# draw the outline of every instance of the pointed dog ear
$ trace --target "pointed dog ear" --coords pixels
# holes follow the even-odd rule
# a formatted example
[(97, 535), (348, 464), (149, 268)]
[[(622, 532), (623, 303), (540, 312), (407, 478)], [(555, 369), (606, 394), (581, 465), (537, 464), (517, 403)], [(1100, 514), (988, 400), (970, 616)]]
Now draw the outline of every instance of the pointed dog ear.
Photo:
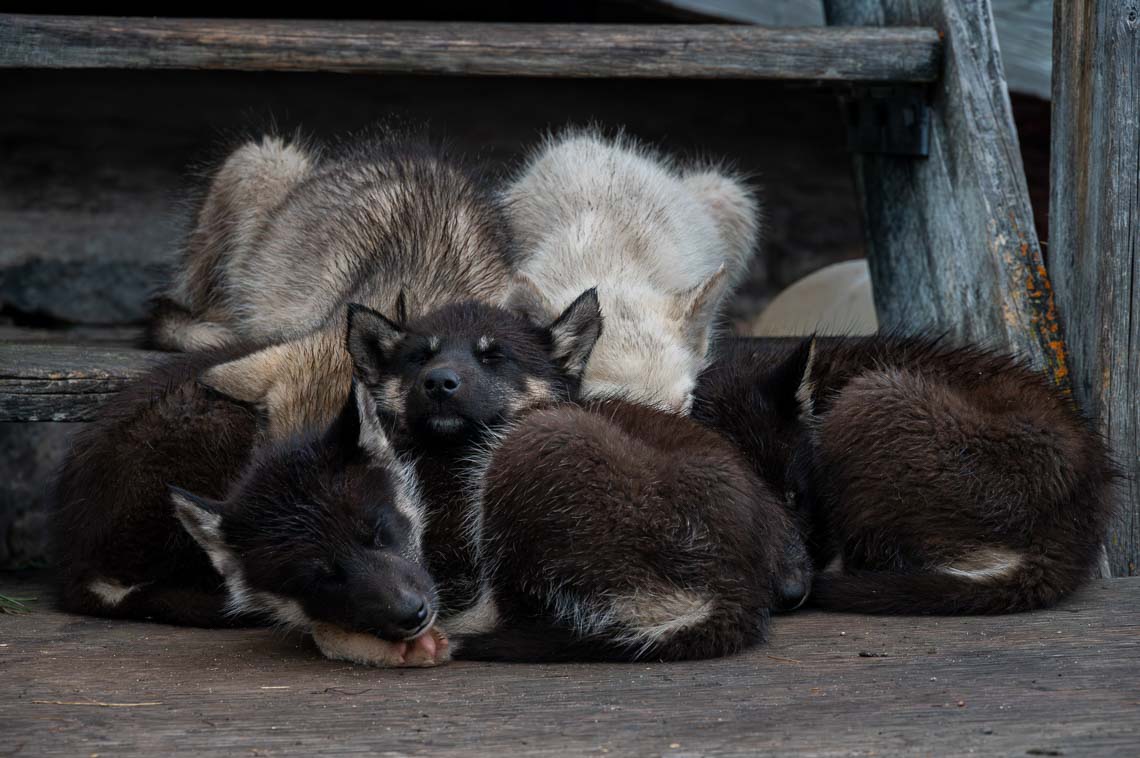
[(376, 385), (388, 367), (392, 351), (407, 334), (402, 327), (376, 311), (359, 304), (348, 304), (346, 346), (352, 360), (355, 377), (366, 384)]
[(170, 496), (175, 508), (176, 516), (186, 530), (206, 552), (215, 568), (224, 577), (236, 564), (232, 553), (224, 541), (221, 528), (224, 503), (195, 495), (183, 489), (169, 485)]
[(353, 378), (350, 392), (341, 412), (325, 434), (326, 442), (336, 447), (344, 458), (350, 458), (359, 451), (365, 453), (370, 459), (386, 461), (392, 459), (395, 455), (387, 435), (380, 421), (376, 404), (368, 386)]
[(552, 346), (552, 355), (562, 366), (565, 371), (575, 378), (580, 378), (584, 372), (590, 355), (602, 332), (603, 318), (596, 288), (590, 288), (581, 294), (574, 302), (570, 304), (548, 328)]
[(707, 352), (709, 336), (718, 312), (729, 284), (727, 265), (722, 263), (718, 269), (700, 284), (688, 291), (674, 296), (673, 315), (683, 323), (683, 333), (687, 343), (696, 353), (703, 355)]
[(817, 347), (817, 339), (815, 335), (801, 342), (794, 352), (770, 374), (766, 382), (767, 390), (777, 402), (780, 408), (795, 408), (798, 416), (802, 418), (812, 417), (814, 411), (815, 379)]
[(361, 382), (354, 380), (350, 400), (346, 405), (354, 405), (357, 428), (355, 443), (356, 447), (363, 451), (375, 462), (393, 461), (396, 455), (389, 438), (381, 422), (377, 405), (369, 387)]

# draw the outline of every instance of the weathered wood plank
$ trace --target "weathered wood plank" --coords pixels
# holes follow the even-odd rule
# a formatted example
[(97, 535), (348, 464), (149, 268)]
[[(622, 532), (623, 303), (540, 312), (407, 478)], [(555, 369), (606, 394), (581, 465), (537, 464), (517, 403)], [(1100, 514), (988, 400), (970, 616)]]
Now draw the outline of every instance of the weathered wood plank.
[(167, 357), (165, 353), (120, 347), (6, 343), (0, 345), (0, 421), (88, 421), (94, 418), (98, 407), (132, 380)]
[(1068, 373), (1052, 291), (1037, 238), (990, 9), (987, 0), (825, 0), (828, 22), (843, 25), (930, 25), (943, 33), (946, 45), (943, 75), (931, 93), (933, 108), (929, 159), (917, 160), (881, 155), (855, 155), (856, 185), (861, 197), (879, 323), (886, 329), (947, 331), (968, 339), (1018, 352), (1065, 387)]
[[(1050, 96), (1050, 59), (1052, 28), (1052, 0), (991, 0), (992, 8), (1006, 76), (1011, 91), (1030, 94), (1048, 100)], [(790, 2), (784, 0), (645, 0), (639, 4), (674, 11), (678, 16), (692, 20), (750, 23), (773, 27), (796, 26), (817, 26), (825, 23), (821, 4), (813, 2)]]
[[(1, 617), (0, 629), (0, 730), (5, 754), (24, 756), (220, 754), (229, 755), (679, 755), (1041, 755), (1134, 757), (1140, 734), (1140, 579), (1099, 580), (1056, 610), (990, 618), (883, 618), (804, 612), (774, 618), (772, 643), (734, 658), (678, 664), (580, 665), (502, 665), (456, 663), (430, 670), (378, 670), (322, 660), (310, 644), (264, 630), (200, 630), (82, 618), (51, 611), (48, 587), (0, 576), (0, 594), (39, 597), (30, 615)], [(69, 704), (91, 703), (142, 704), (129, 707)]]
[(926, 82), (937, 77), (941, 43), (932, 29), (772, 29), (731, 25), (600, 25), (178, 19), (45, 16), (2, 14), (0, 18), (0, 67), (93, 68), (160, 68), (583, 77), (653, 77)]
[(1134, 2), (1059, 0), (1056, 5), (1054, 55), (1049, 262), (1067, 335), (1077, 400), (1094, 418), (1112, 445), (1126, 477), (1120, 484), (1120, 510), (1107, 544), (1112, 571), (1117, 574), (1140, 574), (1140, 5)]

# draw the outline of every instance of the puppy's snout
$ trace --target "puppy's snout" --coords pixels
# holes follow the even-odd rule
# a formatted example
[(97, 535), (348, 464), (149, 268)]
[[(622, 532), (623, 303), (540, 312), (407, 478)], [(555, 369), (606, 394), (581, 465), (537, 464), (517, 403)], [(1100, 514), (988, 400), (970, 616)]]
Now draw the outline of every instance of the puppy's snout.
[(423, 382), (424, 392), (429, 398), (440, 401), (448, 399), (456, 393), (462, 385), (462, 381), (458, 373), (451, 368), (442, 367), (431, 369), (426, 375)]
[(420, 632), (432, 613), (428, 600), (419, 594), (410, 594), (403, 597), (399, 606), (394, 613), (396, 623), (400, 630), (410, 635)]

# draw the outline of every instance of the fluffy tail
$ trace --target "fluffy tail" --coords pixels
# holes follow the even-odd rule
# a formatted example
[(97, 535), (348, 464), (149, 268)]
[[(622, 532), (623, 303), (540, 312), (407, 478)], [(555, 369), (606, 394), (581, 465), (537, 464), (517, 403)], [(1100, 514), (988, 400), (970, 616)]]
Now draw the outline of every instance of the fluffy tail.
[(224, 347), (236, 342), (236, 335), (227, 327), (218, 323), (198, 319), (188, 310), (171, 299), (160, 297), (152, 301), (151, 312), (144, 341), (145, 346), (154, 349), (182, 352), (196, 352)]
[(1050, 607), (1078, 586), (1084, 577), (1058, 577), (1041, 566), (1027, 565), (998, 576), (972, 576), (949, 573), (905, 574), (864, 571), (819, 574), (815, 578), (809, 600), (811, 606), (832, 610), (871, 614), (930, 615), (1003, 614)]

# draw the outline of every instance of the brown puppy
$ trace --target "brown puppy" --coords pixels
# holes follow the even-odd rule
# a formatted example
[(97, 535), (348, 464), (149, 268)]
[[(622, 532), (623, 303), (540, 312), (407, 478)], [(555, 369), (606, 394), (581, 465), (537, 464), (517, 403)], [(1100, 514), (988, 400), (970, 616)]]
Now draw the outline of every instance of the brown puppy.
[(1049, 606), (1082, 584), (1095, 566), (1111, 511), (1110, 489), (1115, 473), (1104, 443), (1071, 404), (1045, 378), (1004, 355), (974, 347), (951, 347), (935, 339), (871, 338), (807, 341), (798, 346), (742, 339), (726, 346), (699, 386), (693, 416), (725, 433), (743, 449), (757, 471), (785, 490), (809, 531), (817, 565), (831, 564), (813, 583), (812, 601), (822, 607), (877, 613), (1001, 613)]
[(188, 489), (209, 497), (222, 497), (247, 464), (258, 433), (258, 415), (252, 407), (230, 400), (198, 384), (197, 377), (210, 366), (235, 357), (241, 350), (232, 349), (176, 358), (153, 371), (110, 400), (101, 410), (99, 419), (78, 432), (59, 476), (52, 522), (55, 561), (59, 571), (62, 605), (70, 611), (110, 617), (147, 618), (170, 623), (212, 627), (249, 621), (225, 614), (226, 598), (222, 580), (191, 536), (180, 527), (170, 500), (169, 484)]
[(399, 324), (368, 308), (351, 307), (348, 323), (347, 344), (358, 380), (369, 389), (382, 419), (392, 430), (395, 447), (414, 461), (415, 472), (422, 485), (426, 509), (425, 548), (428, 568), (439, 580), (440, 612), (453, 613), (468, 607), (478, 598), (477, 571), (472, 544), (463, 537), (462, 521), (470, 507), (466, 491), (472, 456), (492, 432), (532, 408), (577, 398), (581, 375), (604, 324), (595, 291), (589, 290), (581, 294), (558, 318), (543, 328), (500, 308), (472, 303), (453, 304), (418, 319)]
[(492, 448), (478, 486), (478, 508), (472, 513), (471, 528), (483, 569), (484, 596), (471, 612), (444, 621), (460, 658), (528, 660), (677, 660), (729, 655), (764, 640), (790, 523), (779, 502), (723, 439), (686, 418), (622, 401), (604, 401), (584, 407), (565, 405), (533, 412), (509, 429)]

